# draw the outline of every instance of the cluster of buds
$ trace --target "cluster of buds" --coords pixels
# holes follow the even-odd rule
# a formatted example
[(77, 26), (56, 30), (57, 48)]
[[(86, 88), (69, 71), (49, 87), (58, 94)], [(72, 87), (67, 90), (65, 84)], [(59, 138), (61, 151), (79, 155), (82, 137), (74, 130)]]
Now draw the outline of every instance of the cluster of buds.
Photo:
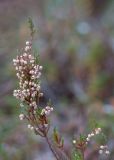
[(101, 128), (97, 128), (89, 134), (88, 135), (86, 139), (86, 143), (88, 143), (92, 137), (95, 137), (93, 136), (97, 135), (101, 133)]
[[(88, 134), (88, 135), (86, 139), (86, 143), (87, 145), (90, 140), (90, 138), (94, 137), (96, 135), (100, 134), (102, 130), (100, 129), (102, 128), (96, 128), (92, 133)], [(107, 146), (106, 145), (102, 146), (104, 145), (101, 145), (99, 150), (99, 154), (101, 154), (106, 153), (104, 154), (109, 155), (110, 152), (109, 151)]]
[(101, 145), (99, 150), (99, 154), (103, 154), (104, 153), (107, 155), (111, 154), (110, 153), (107, 146), (105, 145)]
[[(102, 129), (101, 131), (101, 128), (97, 128), (92, 131), (92, 132), (87, 135), (87, 137), (81, 135), (80, 137), (81, 138), (75, 139), (72, 141), (75, 148), (79, 150), (79, 151), (84, 153), (85, 149), (86, 149), (87, 145), (91, 138), (101, 133)], [(99, 154), (101, 154), (106, 153), (104, 154), (109, 155), (110, 153), (107, 146), (105, 145), (103, 145), (105, 146), (101, 145), (99, 150)]]
[(19, 80), (19, 87), (21, 87), (17, 90), (14, 90), (14, 94), (13, 95), (17, 98), (35, 108), (37, 104), (35, 102), (37, 97), (42, 95), (42, 93), (40, 93), (40, 86), (39, 79), (41, 75), (42, 66), (37, 65), (35, 59), (31, 54), (31, 42), (27, 41), (26, 44), (25, 48), (22, 55), (16, 57), (18, 58), (14, 59), (13, 58), (14, 65), (17, 72), (17, 74), (16, 74)]
[(32, 130), (35, 128), (30, 124), (28, 124), (28, 128)]
[(41, 115), (46, 115), (46, 116), (50, 115), (50, 114), (53, 110), (53, 108), (49, 106), (46, 106), (43, 110), (42, 108)]
[(43, 93), (41, 92), (40, 81), (41, 71), (44, 68), (37, 63), (37, 58), (32, 55), (32, 43), (28, 41), (27, 40), (25, 48), (23, 49), (23, 53), (20, 55), (15, 58), (17, 59), (13, 59), (13, 61), (17, 74), (16, 74), (19, 80), (19, 88), (20, 89), (14, 90), (13, 94), (15, 97), (21, 101), (20, 106), (21, 107), (25, 108), (25, 112), (20, 114), (19, 117), (20, 120), (27, 119), (29, 123), (28, 126), (29, 129), (33, 130), (39, 134), (43, 136), (44, 136), (44, 134), (48, 129), (48, 121), (46, 116), (51, 114), (49, 113), (53, 111), (53, 108), (49, 106), (41, 110), (39, 106), (39, 98), (43, 96)]
[(20, 120), (23, 120), (25, 116), (23, 115), (25, 114), (20, 114), (19, 117)]

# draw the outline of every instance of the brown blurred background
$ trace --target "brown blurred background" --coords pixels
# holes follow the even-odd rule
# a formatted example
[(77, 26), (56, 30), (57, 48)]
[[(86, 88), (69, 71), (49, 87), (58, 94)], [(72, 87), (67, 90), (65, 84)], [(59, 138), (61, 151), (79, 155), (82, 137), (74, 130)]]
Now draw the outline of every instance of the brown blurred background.
[[(34, 39), (34, 48), (40, 55), (40, 62), (43, 66), (42, 86), (42, 90), (44, 93), (44, 97), (41, 104), (45, 106), (47, 99), (51, 99), (54, 106), (54, 113), (51, 118), (53, 122), (51, 126), (57, 126), (65, 138), (66, 136), (66, 144), (68, 148), (72, 143), (72, 138), (82, 132), (88, 133), (90, 130), (90, 123), (95, 119), (103, 128), (103, 130), (107, 137), (107, 143), (111, 153), (109, 157), (110, 160), (114, 160), (114, 80), (114, 20), (113, 16), (114, 10), (114, 0), (34, 0), (0, 0), (0, 79), (0, 160), (53, 160), (53, 158), (43, 139), (36, 136), (27, 129), (27, 123), (19, 122), (18, 115), (20, 111), (17, 100), (12, 95), (13, 89), (17, 87), (17, 81), (12, 63), (12, 59), (15, 58), (19, 51), (24, 46), (25, 41), (29, 39), (29, 33), (27, 21), (28, 17), (32, 18), (36, 28), (37, 32)], [(86, 154), (86, 160), (94, 160), (103, 159), (98, 156), (96, 146), (97, 145), (93, 144), (93, 149), (89, 148)]]

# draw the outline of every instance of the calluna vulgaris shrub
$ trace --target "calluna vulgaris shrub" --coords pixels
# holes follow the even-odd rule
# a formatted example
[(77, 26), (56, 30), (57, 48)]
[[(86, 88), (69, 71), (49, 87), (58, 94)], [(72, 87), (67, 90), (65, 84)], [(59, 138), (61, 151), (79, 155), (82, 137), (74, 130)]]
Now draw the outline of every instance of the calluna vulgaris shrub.
[[(25, 48), (22, 50), (22, 54), (18, 55), (13, 61), (17, 74), (16, 72), (19, 82), (19, 89), (15, 90), (13, 94), (16, 98), (20, 100), (20, 107), (23, 108), (23, 112), (19, 115), (20, 120), (27, 120), (28, 124), (28, 128), (36, 134), (44, 138), (46, 141), (56, 160), (84, 160), (84, 154), (92, 138), (102, 133), (102, 129), (99, 127), (97, 127), (90, 132), (87, 136), (81, 135), (79, 137), (79, 138), (73, 140), (72, 143), (72, 147), (71, 152), (70, 154), (66, 153), (63, 139), (60, 135), (56, 129), (54, 129), (52, 135), (52, 139), (50, 139), (48, 135), (50, 128), (50, 122), (49, 117), (52, 111), (53, 111), (53, 107), (49, 104), (42, 109), (39, 105), (40, 98), (43, 96), (43, 93), (41, 92), (40, 79), (43, 67), (39, 65), (39, 61), (38, 57), (33, 56), (32, 42), (34, 30), (34, 27), (31, 20), (30, 26), (31, 32), (31, 36), (30, 40), (26, 42)], [(98, 149), (99, 154), (103, 154), (109, 155), (109, 151), (107, 146), (105, 145), (100, 145)]]

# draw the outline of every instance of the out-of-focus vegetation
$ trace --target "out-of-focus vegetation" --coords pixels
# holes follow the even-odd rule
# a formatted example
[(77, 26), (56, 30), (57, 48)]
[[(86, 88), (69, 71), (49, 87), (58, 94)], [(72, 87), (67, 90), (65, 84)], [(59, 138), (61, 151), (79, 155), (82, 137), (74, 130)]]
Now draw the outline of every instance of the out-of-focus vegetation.
[[(109, 159), (114, 160), (114, 80), (114, 20), (113, 16), (114, 6), (114, 0), (100, 0), (40, 0), (1, 0), (0, 3), (0, 72), (0, 122), (1, 125), (0, 130), (0, 160), (45, 160), (45, 158), (51, 160), (51, 154), (42, 139), (27, 131), (27, 125), (19, 122), (18, 115), (19, 111), (18, 102), (12, 96), (12, 90), (17, 86), (14, 69), (12, 64), (12, 60), (23, 46), (25, 42), (29, 37), (29, 32), (27, 22), (28, 17), (32, 17), (37, 31), (34, 41), (34, 49), (40, 53), (40, 62), (44, 67), (42, 79), (42, 89), (45, 95), (42, 101), (42, 105), (50, 98), (55, 108), (55, 115), (52, 115), (53, 126), (57, 125), (59, 129), (66, 139), (69, 147), (73, 136), (82, 132), (89, 132), (89, 123), (92, 119), (96, 119), (100, 124), (102, 126), (107, 137), (107, 143), (111, 152)], [(88, 150), (86, 157), (87, 160), (98, 160), (98, 155), (96, 150), (96, 146), (93, 146), (93, 150)]]

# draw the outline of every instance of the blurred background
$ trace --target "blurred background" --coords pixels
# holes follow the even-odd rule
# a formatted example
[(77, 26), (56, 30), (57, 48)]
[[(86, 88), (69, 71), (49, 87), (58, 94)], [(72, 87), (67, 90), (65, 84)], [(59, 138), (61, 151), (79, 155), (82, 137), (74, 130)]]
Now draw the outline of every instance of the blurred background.
[[(54, 107), (54, 112), (51, 118), (52, 120), (52, 126), (57, 126), (61, 134), (65, 137), (67, 149), (72, 146), (72, 140), (77, 134), (90, 132), (90, 127), (95, 118), (102, 128), (106, 136), (105, 139), (111, 153), (107, 159), (114, 160), (114, 20), (113, 16), (114, 10), (114, 0), (33, 0), (0, 0), (0, 160), (55, 160), (42, 138), (36, 136), (30, 131), (28, 131), (26, 122), (20, 122), (18, 116), (20, 112), (18, 101), (12, 96), (13, 91), (17, 86), (17, 79), (15, 75), (15, 71), (13, 66), (12, 59), (15, 58), (21, 48), (25, 45), (25, 41), (29, 39), (29, 34), (27, 21), (28, 17), (32, 18), (38, 32), (37, 33), (34, 40), (34, 48), (40, 55), (40, 62), (43, 66), (42, 85), (42, 90), (44, 94), (44, 98), (42, 100), (42, 107), (50, 98)], [(98, 156), (98, 152), (96, 144), (93, 141), (93, 145), (89, 147), (85, 155), (86, 160), (96, 160), (101, 159), (105, 160), (107, 158)], [(104, 140), (99, 139), (98, 143), (103, 142), (104, 144)]]

